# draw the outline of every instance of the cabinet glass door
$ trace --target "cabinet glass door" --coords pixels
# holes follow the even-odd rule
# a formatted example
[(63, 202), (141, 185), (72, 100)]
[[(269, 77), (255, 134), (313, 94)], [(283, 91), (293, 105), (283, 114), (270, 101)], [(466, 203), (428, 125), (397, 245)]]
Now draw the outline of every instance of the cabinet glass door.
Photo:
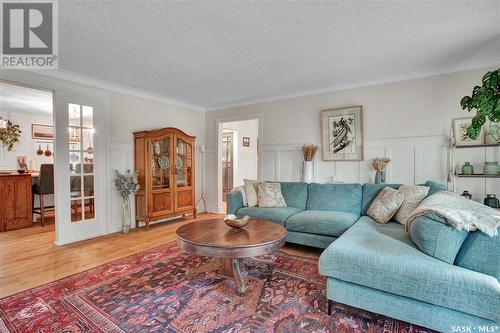
[(153, 190), (160, 189), (168, 189), (172, 186), (170, 184), (172, 163), (170, 151), (171, 137), (166, 137), (159, 140), (151, 142), (151, 155), (152, 163), (151, 167), (152, 181), (152, 186)]
[(193, 152), (192, 149), (192, 145), (181, 138), (177, 138), (176, 141), (175, 167), (176, 173), (176, 188), (189, 187), (192, 185), (192, 166), (193, 160), (192, 156)]

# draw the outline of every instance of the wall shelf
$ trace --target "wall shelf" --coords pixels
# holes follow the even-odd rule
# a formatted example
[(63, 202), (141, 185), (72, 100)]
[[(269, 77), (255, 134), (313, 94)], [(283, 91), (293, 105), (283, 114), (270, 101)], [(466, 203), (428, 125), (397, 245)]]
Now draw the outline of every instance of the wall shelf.
[(470, 145), (459, 146), (455, 146), (453, 147), (459, 149), (468, 148), (478, 148), (495, 147), (499, 147), (500, 145), (500, 143), (495, 143), (497, 144), (488, 144)]
[(463, 174), (456, 174), (454, 175), (458, 177), (469, 178), (500, 178), (500, 175), (494, 175), (476, 174), (469, 175)]

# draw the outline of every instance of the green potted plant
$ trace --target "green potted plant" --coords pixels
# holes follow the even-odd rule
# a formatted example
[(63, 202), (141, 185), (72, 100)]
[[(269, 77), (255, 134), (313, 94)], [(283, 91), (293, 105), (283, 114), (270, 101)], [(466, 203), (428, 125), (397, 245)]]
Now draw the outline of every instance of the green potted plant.
[(0, 148), (6, 148), (8, 152), (12, 150), (15, 144), (19, 142), (22, 131), (19, 125), (14, 125), (10, 120), (3, 120), (0, 116), (0, 122), (5, 125), (0, 127)]
[(480, 135), (482, 127), (488, 118), (492, 123), (496, 123), (500, 121), (500, 68), (495, 70), (487, 72), (482, 79), (482, 86), (474, 86), (471, 96), (462, 97), (461, 104), (462, 109), (469, 111), (475, 110), (477, 114), (473, 117), (471, 125), (467, 128), (467, 134), (471, 139), (475, 139)]

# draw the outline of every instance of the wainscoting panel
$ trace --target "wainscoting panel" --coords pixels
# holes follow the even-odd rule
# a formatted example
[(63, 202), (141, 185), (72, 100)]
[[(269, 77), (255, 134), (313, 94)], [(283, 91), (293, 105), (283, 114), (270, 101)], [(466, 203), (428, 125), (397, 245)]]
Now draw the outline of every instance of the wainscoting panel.
[[(387, 170), (387, 182), (413, 184), (433, 180), (442, 183), (446, 183), (446, 164), (447, 158), (446, 137), (442, 136), (428, 137), (395, 138), (387, 139), (365, 140), (364, 161), (323, 161), (319, 151), (314, 161), (314, 182), (324, 183), (331, 182), (358, 183), (373, 182), (375, 173), (371, 164), (373, 159), (377, 157), (390, 157), (391, 161)], [(262, 180), (301, 181), (302, 153), (300, 144), (292, 145), (288, 144), (280, 145), (271, 145), (263, 144), (262, 158), (264, 167)]]

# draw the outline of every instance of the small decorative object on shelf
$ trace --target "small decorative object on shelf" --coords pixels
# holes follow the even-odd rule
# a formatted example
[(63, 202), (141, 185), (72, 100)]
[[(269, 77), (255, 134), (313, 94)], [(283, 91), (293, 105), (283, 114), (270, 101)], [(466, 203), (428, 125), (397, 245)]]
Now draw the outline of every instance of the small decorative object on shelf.
[(471, 162), (465, 162), (461, 169), (463, 175), (470, 175), (474, 174), (474, 167), (469, 163)]
[(384, 184), (386, 181), (386, 177), (385, 170), (387, 165), (390, 161), (390, 159), (386, 158), (375, 158), (372, 163), (373, 168), (377, 171), (376, 172), (374, 183), (377, 184)]
[(490, 124), (487, 128), (485, 124), (486, 131), (485, 129), (485, 144), (496, 144), (500, 143), (500, 124), (498, 123), (490, 123)]
[(304, 182), (310, 183), (314, 181), (313, 176), (313, 161), (315, 154), (319, 148), (319, 146), (311, 144), (305, 144), (302, 148), (304, 159), (302, 173), (303, 171), (303, 178)]
[(466, 190), (465, 189), (461, 195), (463, 197), (468, 199), (472, 199), (472, 195), (473, 194), (469, 193), (470, 192)]
[(115, 170), (115, 177), (114, 184), (115, 182), (115, 187), (119, 192), (122, 198), (122, 232), (127, 233), (130, 231), (131, 225), (130, 196), (132, 194), (136, 195), (140, 188), (138, 182), (138, 172), (136, 171), (127, 170), (123, 175), (117, 170)]
[(495, 194), (487, 194), (486, 198), (484, 200), (484, 204), (492, 208), (500, 208), (500, 202), (498, 198), (497, 198)]
[(245, 216), (241, 218), (237, 218), (237, 216), (233, 214), (229, 214), (224, 217), (224, 222), (230, 227), (236, 230), (237, 229), (245, 227), (251, 219), (250, 215), (245, 215)]
[(485, 162), (483, 169), (483, 173), (486, 175), (496, 175), (500, 173), (499, 165), (498, 162)]

